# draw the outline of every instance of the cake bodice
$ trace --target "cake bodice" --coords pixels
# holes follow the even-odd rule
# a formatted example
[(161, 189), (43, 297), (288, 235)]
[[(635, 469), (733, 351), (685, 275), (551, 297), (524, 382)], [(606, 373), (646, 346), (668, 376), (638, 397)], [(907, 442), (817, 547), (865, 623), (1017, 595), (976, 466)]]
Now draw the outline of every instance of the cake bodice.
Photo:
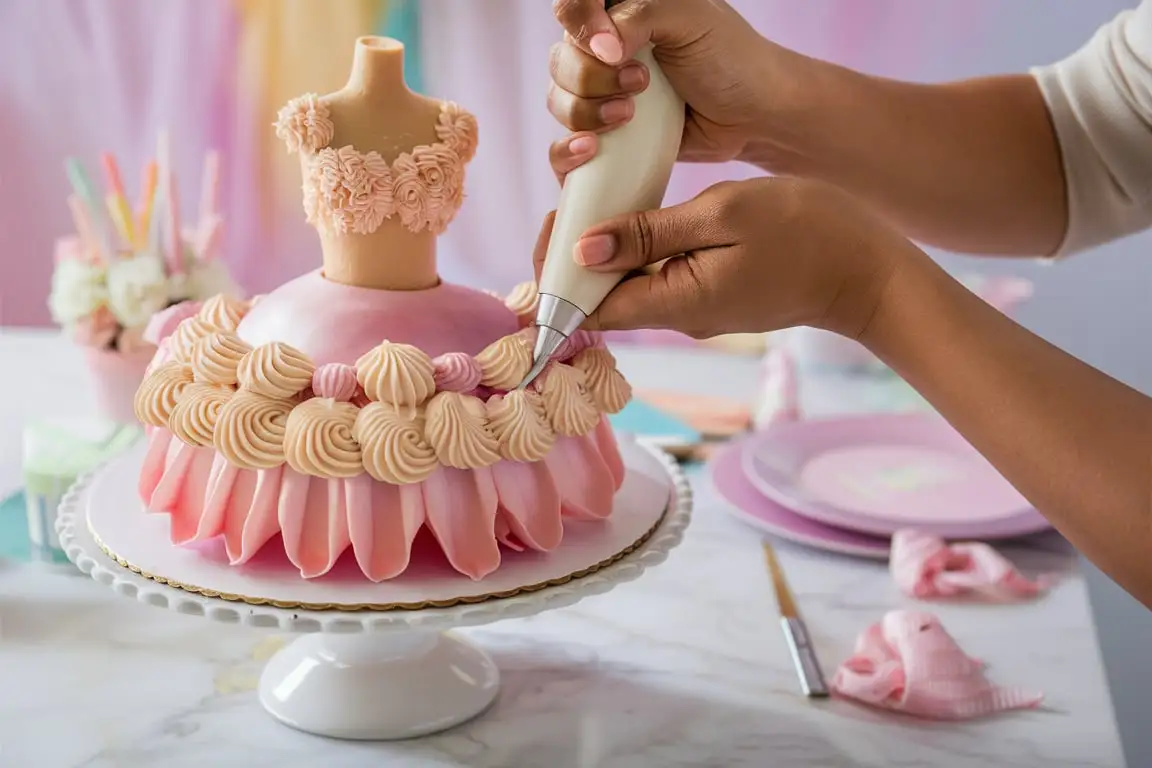
[(438, 141), (428, 144), (419, 144), (389, 160), (376, 150), (363, 152), (351, 145), (331, 147), (336, 128), (327, 102), (313, 93), (292, 100), (279, 112), (275, 130), (289, 151), (302, 154), (304, 211), (309, 222), (328, 235), (373, 234), (387, 220), (395, 217), (412, 233), (430, 232), (437, 235), (445, 230), (463, 203), (465, 167), (475, 154), (478, 137), (476, 118), (452, 102), (442, 102), (434, 128)]
[(254, 305), (236, 329), (242, 340), (253, 346), (282, 341), (307, 355), (318, 364), (335, 363), (351, 364), (384, 339), (416, 346), (432, 357), (453, 352), (475, 355), (498, 338), (517, 332), (519, 326), (516, 314), (498, 298), (472, 289), (443, 282), (433, 288), (419, 291), (381, 291), (336, 283), (325, 279), (318, 269), (286, 283)]

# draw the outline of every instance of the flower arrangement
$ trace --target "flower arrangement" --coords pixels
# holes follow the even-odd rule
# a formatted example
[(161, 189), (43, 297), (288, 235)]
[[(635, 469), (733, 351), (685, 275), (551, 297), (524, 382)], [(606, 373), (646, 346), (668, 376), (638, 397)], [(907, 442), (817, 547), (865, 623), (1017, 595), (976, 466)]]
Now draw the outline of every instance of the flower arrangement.
[(49, 307), (53, 317), (83, 348), (123, 354), (144, 353), (150, 345), (143, 338), (144, 328), (155, 313), (185, 300), (202, 300), (220, 293), (232, 295), (238, 292), (219, 256), (223, 222), (218, 212), (219, 153), (209, 152), (205, 160), (198, 222), (191, 230), (180, 227), (178, 186), (169, 162), (166, 136), (162, 134), (157, 158), (146, 165), (138, 208), (131, 210), (115, 158), (106, 152), (102, 157), (108, 191), (102, 202), (80, 162), (70, 158), (65, 165), (74, 191), (68, 200), (77, 232), (57, 241)]

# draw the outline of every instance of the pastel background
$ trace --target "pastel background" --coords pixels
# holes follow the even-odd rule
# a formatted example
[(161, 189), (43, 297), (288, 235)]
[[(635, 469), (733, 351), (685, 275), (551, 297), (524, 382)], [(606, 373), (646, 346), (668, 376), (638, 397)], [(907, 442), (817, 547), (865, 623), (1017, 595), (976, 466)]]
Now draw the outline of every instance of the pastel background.
[[(206, 148), (224, 152), (223, 207), (228, 217), (225, 258), (248, 291), (262, 291), (318, 263), (316, 238), (301, 217), (296, 170), (274, 143), (270, 126), (277, 106), (298, 92), (335, 90), (346, 76), (354, 36), (385, 32), (406, 40), (411, 84), (425, 92), (460, 101), (480, 117), (481, 149), (470, 173), (470, 199), (441, 247), (442, 274), (449, 279), (502, 291), (525, 277), (536, 228), (557, 195), (545, 158), (546, 144), (560, 133), (544, 107), (547, 49), (559, 34), (545, 0), (338, 0), (0, 0), (0, 325), (46, 325), (52, 240), (71, 228), (62, 158), (73, 154), (94, 167), (101, 150), (117, 154), (132, 190), (161, 126), (171, 129), (175, 172), (194, 184)], [(758, 28), (788, 46), (878, 74), (928, 81), (1022, 69), (1061, 58), (1084, 42), (1096, 27), (1133, 0), (732, 0)], [(1142, 235), (1054, 267), (1015, 263), (981, 263), (985, 272), (1022, 274), (1036, 283), (1036, 297), (1021, 310), (1022, 322), (1069, 351), (1146, 392), (1152, 390), (1152, 360), (1147, 339), (1152, 323), (1152, 238)], [(1152, 617), (1089, 566), (1100, 637), (1131, 765), (1152, 765), (1152, 740), (1141, 726), (1152, 678), (1144, 651), (1152, 638)], [(681, 200), (716, 180), (750, 174), (742, 167), (681, 167), (676, 173), (669, 199)], [(946, 267), (972, 269), (965, 258), (940, 255)]]

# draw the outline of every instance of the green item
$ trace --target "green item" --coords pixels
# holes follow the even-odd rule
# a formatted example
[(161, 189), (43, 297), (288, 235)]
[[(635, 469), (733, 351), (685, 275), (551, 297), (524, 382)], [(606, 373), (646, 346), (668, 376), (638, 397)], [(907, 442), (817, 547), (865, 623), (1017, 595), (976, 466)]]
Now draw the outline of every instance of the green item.
[[(33, 559), (58, 563), (67, 562), (55, 532), (56, 515), (60, 501), (79, 477), (121, 454), (142, 438), (143, 430), (137, 425), (116, 424), (102, 419), (89, 420), (47, 421), (31, 425), (24, 430), (23, 472), (25, 488), (22, 494), (26, 522), (23, 535)], [(16, 546), (8, 541), (9, 535), (10, 522), (3, 528), (4, 550)]]

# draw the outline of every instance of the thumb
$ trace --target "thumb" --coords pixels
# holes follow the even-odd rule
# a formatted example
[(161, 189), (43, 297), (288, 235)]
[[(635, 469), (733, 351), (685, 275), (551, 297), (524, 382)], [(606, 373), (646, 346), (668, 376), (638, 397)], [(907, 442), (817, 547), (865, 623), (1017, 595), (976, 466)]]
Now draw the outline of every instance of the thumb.
[(683, 2), (655, 2), (651, 0), (609, 0), (608, 4), (610, 17), (622, 42), (624, 61), (634, 58), (639, 50), (651, 43), (657, 46), (674, 45), (684, 40), (685, 36), (699, 35), (700, 20), (698, 12), (684, 13)]
[(553, 13), (571, 39), (582, 48), (607, 64), (616, 65), (624, 62), (624, 50), (618, 33), (606, 8), (605, 0), (553, 0)]
[(585, 231), (575, 245), (573, 255), (576, 262), (595, 271), (626, 272), (661, 262), (668, 258), (698, 250), (726, 245), (713, 209), (699, 197), (687, 202), (666, 208), (623, 215), (597, 225)]

